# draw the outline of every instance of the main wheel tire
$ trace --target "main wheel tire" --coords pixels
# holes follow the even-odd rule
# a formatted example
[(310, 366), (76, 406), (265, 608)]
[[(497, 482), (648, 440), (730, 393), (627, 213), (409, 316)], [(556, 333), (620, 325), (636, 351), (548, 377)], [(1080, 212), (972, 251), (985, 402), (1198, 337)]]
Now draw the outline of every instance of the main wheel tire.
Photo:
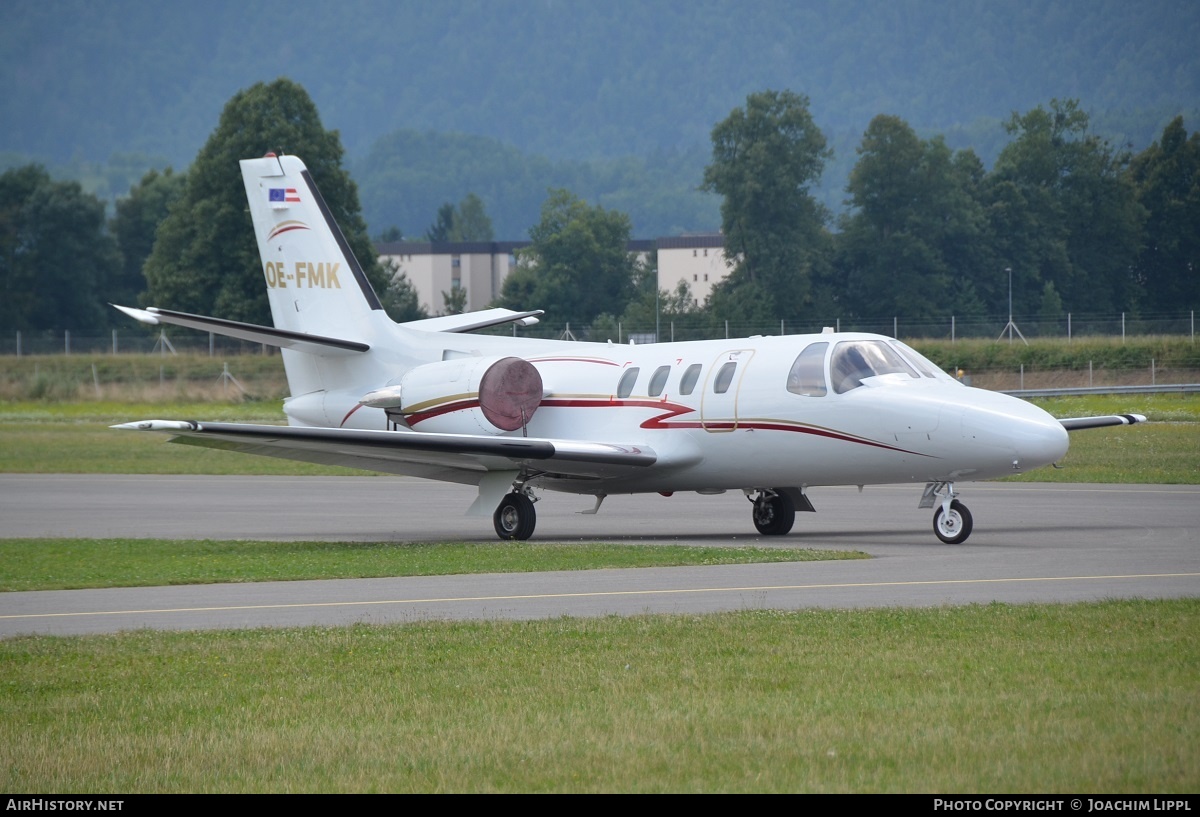
[(786, 535), (794, 525), (795, 517), (795, 508), (791, 497), (784, 493), (778, 493), (770, 496), (764, 495), (754, 501), (752, 515), (755, 527), (762, 535)]
[(933, 525), (935, 533), (940, 540), (947, 544), (960, 544), (968, 538), (973, 528), (973, 520), (968, 508), (957, 500), (953, 500), (950, 505), (949, 513), (944, 513), (944, 507), (939, 507), (935, 514)]
[(506, 495), (497, 508), (493, 516), (495, 530), (502, 540), (526, 540), (532, 535), (536, 522), (536, 512), (532, 502), (526, 495), (514, 492)]

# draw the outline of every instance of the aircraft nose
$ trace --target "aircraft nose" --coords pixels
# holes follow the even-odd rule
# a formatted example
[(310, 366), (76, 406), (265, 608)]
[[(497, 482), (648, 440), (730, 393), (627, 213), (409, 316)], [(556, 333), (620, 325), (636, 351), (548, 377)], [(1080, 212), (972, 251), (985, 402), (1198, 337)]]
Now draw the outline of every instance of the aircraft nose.
[(1051, 464), (1059, 460), (1066, 454), (1069, 444), (1068, 433), (1060, 422), (1047, 413), (1039, 409), (1040, 416), (1035, 415), (1024, 418), (1017, 433), (1012, 436), (1016, 451), (1014, 470), (1023, 472)]
[(1027, 472), (1050, 464), (1062, 458), (1068, 450), (1068, 435), (1062, 424), (1045, 411), (1021, 399), (996, 393), (975, 394), (973, 405), (963, 413), (963, 429), (964, 439), (974, 444), (980, 451), (991, 450), (996, 458), (996, 475)]

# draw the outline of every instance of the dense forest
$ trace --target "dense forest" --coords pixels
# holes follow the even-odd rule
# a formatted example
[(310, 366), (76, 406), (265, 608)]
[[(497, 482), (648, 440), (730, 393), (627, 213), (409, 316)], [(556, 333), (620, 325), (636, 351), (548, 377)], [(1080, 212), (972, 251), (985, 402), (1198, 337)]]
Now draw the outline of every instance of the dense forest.
[[(484, 235), (505, 241), (543, 236), (549, 205), (610, 237), (649, 238), (722, 230), (738, 262), (705, 312), (756, 321), (820, 314), (862, 318), (997, 315), (1005, 308), (1000, 271), (1012, 268), (1019, 310), (1051, 322), (1065, 312), (1157, 312), (1196, 309), (1200, 221), (1200, 15), (1189, 0), (960, 0), (800, 0), (458, 0), (440, 5), (403, 0), (352, 0), (336, 5), (297, 0), (283, 8), (256, 0), (216, 0), (192, 6), (136, 0), (9, 0), (0, 11), (0, 329), (99, 332), (121, 320), (104, 302), (168, 300), (178, 308), (261, 322), (267, 318), (235, 161), (270, 150), (294, 152), (322, 169), (352, 242), (369, 258), (369, 241)], [(601, 319), (617, 321), (662, 308), (688, 311), (687, 293), (656, 293), (649, 270), (608, 265), (621, 283)], [(505, 298), (550, 297), (527, 266)], [(379, 294), (396, 314), (411, 314), (414, 293), (400, 285)], [(573, 263), (535, 246), (529, 257), (568, 274)], [(732, 161), (750, 143), (762, 147), (753, 168)], [(576, 314), (572, 305), (540, 302), (535, 307)], [(558, 292), (581, 290), (567, 276)]]
[(112, 206), (150, 169), (183, 171), (193, 162), (228, 99), (242, 89), (286, 75), (308, 89), (326, 126), (338, 131), (373, 235), (395, 227), (406, 237), (423, 235), (440, 206), (476, 192), (492, 218), (498, 238), (525, 239), (549, 188), (568, 188), (588, 201), (629, 213), (635, 236), (649, 238), (718, 228), (720, 198), (698, 190), (711, 153), (710, 130), (754, 90), (787, 87), (805, 95), (832, 152), (813, 193), (830, 210), (842, 211), (857, 148), (874, 116), (899, 116), (923, 138), (941, 135), (952, 150), (971, 148), (989, 169), (1010, 139), (1002, 126), (1012, 115), (1059, 98), (1081, 99), (1093, 132), (1130, 151), (1144, 151), (1179, 114), (1191, 125), (1200, 118), (1200, 16), (1190, 0), (975, 0), (817, 1), (777, 0), (462, 0), (439, 4), (398, 0), (350, 0), (336, 5), (300, 0), (281, 7), (256, 0), (211, 0), (202, 4), (164, 4), (138, 0), (9, 0), (0, 10), (0, 170), (38, 162), (56, 179), (73, 179)]
[[(846, 189), (850, 210), (835, 217), (810, 191), (833, 153), (803, 94), (767, 89), (753, 93), (712, 129), (711, 159), (704, 169), (701, 189), (718, 198), (729, 272), (702, 305), (692, 300), (684, 283), (675, 293), (658, 290), (654, 257), (639, 261), (628, 250), (633, 228), (626, 212), (588, 203), (568, 189), (551, 190), (498, 303), (515, 309), (538, 308), (577, 325), (656, 324), (661, 316), (687, 318), (702, 331), (725, 321), (760, 328), (833, 315), (851, 320), (984, 318), (1001, 312), (1006, 292), (998, 271), (1007, 272), (1010, 306), (1050, 327), (1069, 313), (1155, 315), (1193, 309), (1200, 300), (1200, 136), (1176, 116), (1147, 150), (1134, 154), (1090, 132), (1088, 116), (1076, 99), (1057, 100), (1011, 116), (1004, 126), (1010, 138), (990, 171), (971, 149), (952, 150), (941, 136), (924, 139), (899, 116), (876, 115), (865, 130)], [(100, 308), (104, 297), (263, 324), (270, 322), (258, 248), (247, 215), (237, 162), (263, 138), (293, 145), (305, 160), (384, 305), (398, 321), (422, 317), (412, 285), (376, 259), (338, 133), (327, 129), (305, 88), (288, 78), (242, 90), (228, 101), (213, 132), (186, 173), (148, 171), (106, 222), (103, 202), (74, 181), (57, 181), (35, 163), (0, 173), (0, 329), (96, 333), (118, 321), (117, 313)], [(492, 240), (494, 226), (481, 197), (470, 193), (457, 204), (442, 204), (426, 234), (430, 241)], [(446, 311), (461, 309), (464, 299), (447, 298)]]

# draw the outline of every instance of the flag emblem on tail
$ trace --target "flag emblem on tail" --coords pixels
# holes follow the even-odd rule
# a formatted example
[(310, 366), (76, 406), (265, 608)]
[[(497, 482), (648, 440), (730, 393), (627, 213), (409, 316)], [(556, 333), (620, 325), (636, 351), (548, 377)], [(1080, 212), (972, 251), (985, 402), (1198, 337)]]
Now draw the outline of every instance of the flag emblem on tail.
[(301, 201), (296, 188), (269, 188), (269, 202), (273, 204), (300, 203)]

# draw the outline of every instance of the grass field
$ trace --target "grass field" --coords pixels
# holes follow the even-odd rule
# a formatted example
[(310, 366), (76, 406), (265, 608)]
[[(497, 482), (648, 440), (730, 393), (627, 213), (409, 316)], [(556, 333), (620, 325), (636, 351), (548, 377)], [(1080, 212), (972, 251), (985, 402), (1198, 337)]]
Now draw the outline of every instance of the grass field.
[(741, 546), (717, 547), (670, 545), (646, 547), (597, 543), (563, 544), (533, 542), (453, 543), (231, 541), (129, 539), (0, 539), (0, 592), (7, 591), (146, 586), (232, 582), (291, 581), (318, 579), (522, 572), (855, 559), (868, 557), (857, 551)]
[(1200, 698), (1200, 600), (854, 611), (746, 612), (706, 615), (180, 633), (148, 632), (73, 638), (25, 638), (0, 641), (0, 790), (8, 792), (329, 792), (722, 793), (887, 792), (1003, 794), (1195, 793), (1200, 776)]

